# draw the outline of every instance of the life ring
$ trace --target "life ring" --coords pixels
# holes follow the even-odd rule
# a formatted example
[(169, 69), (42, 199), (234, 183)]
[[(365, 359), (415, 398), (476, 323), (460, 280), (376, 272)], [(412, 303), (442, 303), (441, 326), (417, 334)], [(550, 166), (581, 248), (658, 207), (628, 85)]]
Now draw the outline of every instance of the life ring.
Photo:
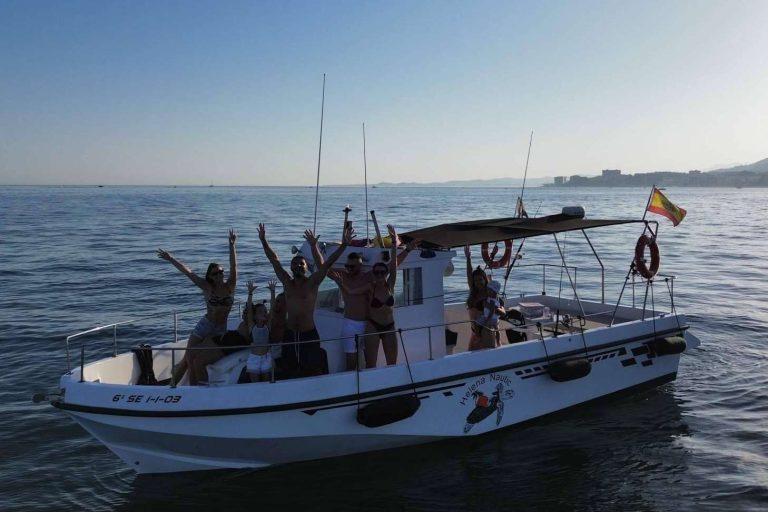
[(510, 262), (512, 250), (512, 240), (504, 240), (505, 248), (504, 254), (500, 260), (495, 260), (495, 255), (498, 250), (498, 246), (495, 245), (493, 251), (489, 255), (488, 248), (488, 243), (482, 243), (482, 257), (485, 262), (490, 268), (495, 269), (506, 267)]
[[(655, 237), (653, 238), (646, 235), (641, 235), (637, 242), (635, 250), (635, 266), (640, 275), (647, 279), (651, 279), (655, 276), (659, 269), (660, 263), (660, 252)], [(651, 256), (650, 267), (646, 265), (645, 258), (645, 250), (647, 246), (650, 250)]]

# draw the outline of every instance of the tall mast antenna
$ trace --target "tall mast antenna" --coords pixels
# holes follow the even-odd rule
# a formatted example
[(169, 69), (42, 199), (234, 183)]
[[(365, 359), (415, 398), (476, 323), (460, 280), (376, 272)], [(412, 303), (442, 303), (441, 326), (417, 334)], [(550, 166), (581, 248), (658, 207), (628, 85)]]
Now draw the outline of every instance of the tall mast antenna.
[(364, 167), (364, 176), (365, 198), (366, 224), (366, 241), (370, 240), (369, 234), (368, 203), (367, 173), (366, 143), (365, 129), (365, 125), (363, 122), (362, 126), (363, 138), (363, 145)]
[(317, 167), (316, 190), (315, 205), (314, 216), (313, 231), (316, 232), (318, 202), (319, 190), (320, 168), (321, 161), (322, 139), (323, 128), (324, 106), (325, 85), (326, 81), (326, 75), (324, 72), (323, 77), (323, 81), (322, 96), (321, 109), (320, 132), (319, 141), (318, 160)]
[(531, 131), (529, 143), (529, 147), (526, 162), (524, 174), (524, 178), (522, 187), (521, 194), (518, 200), (518, 207), (520, 207), (515, 209), (518, 210), (517, 215), (520, 216), (523, 209), (523, 199), (527, 177), (528, 168), (533, 136), (534, 131)]

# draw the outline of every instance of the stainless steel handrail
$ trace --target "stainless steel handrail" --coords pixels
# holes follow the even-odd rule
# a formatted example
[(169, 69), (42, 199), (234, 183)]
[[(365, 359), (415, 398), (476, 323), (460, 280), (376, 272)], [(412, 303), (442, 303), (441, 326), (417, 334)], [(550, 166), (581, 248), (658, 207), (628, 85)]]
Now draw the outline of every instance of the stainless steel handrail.
[[(199, 313), (205, 309), (201, 308), (196, 308), (179, 311), (176, 310), (140, 316), (132, 319), (121, 321), (99, 326), (67, 336), (65, 341), (66, 347), (67, 373), (71, 375), (70, 341), (88, 335), (98, 333), (109, 329), (113, 329), (113, 357), (117, 356), (117, 342), (116, 338), (118, 326), (131, 324), (150, 319), (173, 315), (174, 341), (177, 341), (178, 315), (186, 313)], [(238, 311), (240, 306), (238, 302)]]
[(546, 290), (546, 267), (561, 268), (566, 268), (573, 269), (575, 277), (578, 271), (578, 267), (571, 265), (565, 266), (556, 264), (548, 263), (537, 263), (533, 264), (527, 264), (515, 265), (515, 269), (516, 268), (542, 267), (542, 288), (541, 295), (547, 295)]

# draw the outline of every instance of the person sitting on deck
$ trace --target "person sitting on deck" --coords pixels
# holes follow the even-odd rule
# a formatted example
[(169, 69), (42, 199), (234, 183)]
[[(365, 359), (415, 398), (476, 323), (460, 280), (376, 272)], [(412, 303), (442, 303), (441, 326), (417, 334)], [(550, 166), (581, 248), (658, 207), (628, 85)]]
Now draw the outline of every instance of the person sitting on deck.
[(214, 364), (221, 358), (247, 348), (251, 343), (251, 332), (254, 326), (254, 319), (252, 299), (252, 292), (255, 287), (252, 281), (247, 282), (248, 290), (248, 300), (242, 314), (241, 320), (236, 330), (228, 330), (222, 335), (216, 335), (205, 338), (198, 346), (201, 350), (196, 350), (191, 360), (190, 377), (194, 376), (196, 383), (208, 381), (208, 365)]
[(307, 277), (308, 267), (306, 259), (299, 255), (292, 258), (290, 267), (292, 275), (288, 274), (281, 264), (276, 254), (266, 239), (266, 228), (264, 224), (259, 224), (258, 232), (265, 254), (269, 260), (284, 288), (287, 310), (287, 326), (283, 341), (293, 345), (283, 347), (282, 354), (283, 366), (287, 377), (294, 377), (327, 374), (327, 359), (319, 343), (320, 336), (316, 329), (314, 321), (314, 312), (319, 286), (330, 268), (346, 249), (351, 239), (351, 229), (345, 225), (342, 240), (337, 249), (331, 254), (326, 262), (318, 266), (314, 273)]
[[(236, 236), (234, 230), (229, 230), (229, 249), (230, 271), (228, 278), (224, 281), (224, 269), (217, 263), (209, 263), (204, 279), (197, 275), (170, 253), (162, 249), (157, 250), (158, 257), (169, 262), (186, 276), (199, 288), (203, 291), (206, 304), (206, 314), (200, 319), (191, 333), (187, 345), (188, 349), (201, 345), (206, 338), (217, 336), (223, 336), (226, 331), (226, 323), (234, 301), (234, 296), (237, 277), (237, 262), (235, 246)], [(191, 360), (202, 351), (192, 350), (187, 350), (183, 359), (173, 370), (173, 382), (179, 382), (188, 368), (192, 367)], [(189, 383), (194, 386), (197, 382), (197, 376), (194, 371), (189, 371)]]

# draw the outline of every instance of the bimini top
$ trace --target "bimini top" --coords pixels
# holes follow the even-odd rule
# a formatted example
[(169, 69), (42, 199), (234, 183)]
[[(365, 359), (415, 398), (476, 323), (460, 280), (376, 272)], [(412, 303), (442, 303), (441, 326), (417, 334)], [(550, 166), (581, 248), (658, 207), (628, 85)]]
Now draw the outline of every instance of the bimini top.
[(580, 215), (559, 214), (535, 218), (519, 218), (513, 217), (493, 219), (468, 221), (444, 224), (408, 232), (400, 235), (406, 242), (412, 240), (421, 240), (423, 246), (431, 248), (450, 248), (513, 239), (519, 239), (569, 231), (623, 224), (644, 222), (642, 220), (598, 219), (583, 219), (583, 209)]

